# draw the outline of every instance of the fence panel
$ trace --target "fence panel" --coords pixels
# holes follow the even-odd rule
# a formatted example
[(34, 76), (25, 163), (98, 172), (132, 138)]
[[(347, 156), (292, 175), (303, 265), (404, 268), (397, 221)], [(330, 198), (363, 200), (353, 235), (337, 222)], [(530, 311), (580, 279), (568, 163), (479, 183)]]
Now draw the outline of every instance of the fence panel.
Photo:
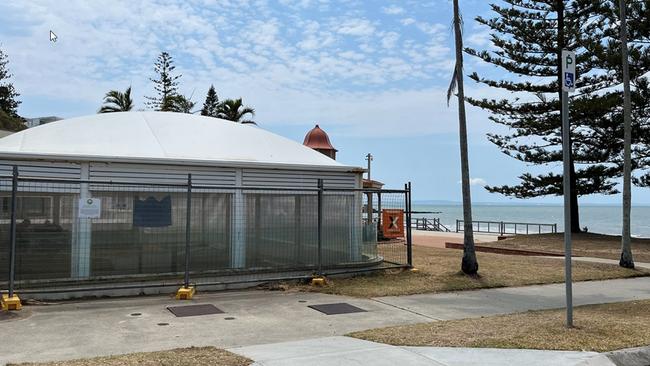
[(9, 177), (1, 177), (0, 180), (0, 281), (5, 282), (9, 280), (9, 276), (10, 264), (9, 260), (10, 240), (11, 201), (12, 197), (11, 189), (12, 185), (12, 179)]
[[(408, 190), (388, 191), (353, 189), (311, 189), (202, 186), (183, 184), (126, 183), (19, 178), (16, 196), (16, 256), (15, 277), (17, 290), (32, 290), (46, 288), (51, 292), (77, 286), (107, 289), (127, 286), (134, 283), (141, 287), (188, 283), (201, 284), (213, 283), (216, 277), (228, 283), (262, 281), (272, 272), (276, 279), (304, 277), (321, 271), (325, 274), (365, 271), (410, 266), (408, 238), (409, 200)], [(0, 176), (0, 288), (6, 288), (9, 280), (9, 231), (11, 220), (12, 179)], [(383, 210), (402, 210), (401, 225), (407, 231), (399, 238), (385, 238), (383, 234)]]

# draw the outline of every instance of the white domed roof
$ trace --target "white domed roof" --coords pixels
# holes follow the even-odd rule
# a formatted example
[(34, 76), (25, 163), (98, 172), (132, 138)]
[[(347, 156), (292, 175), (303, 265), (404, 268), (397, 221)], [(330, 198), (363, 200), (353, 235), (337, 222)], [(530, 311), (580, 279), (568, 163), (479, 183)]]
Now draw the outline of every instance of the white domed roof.
[(245, 125), (215, 118), (170, 112), (120, 112), (93, 115), (57, 121), (22, 131), (0, 139), (0, 153), (7, 157), (96, 161), (178, 162), (214, 165), (262, 165), (306, 167), (315, 167), (336, 170), (347, 170), (351, 169), (328, 157), (301, 144), (251, 125)]

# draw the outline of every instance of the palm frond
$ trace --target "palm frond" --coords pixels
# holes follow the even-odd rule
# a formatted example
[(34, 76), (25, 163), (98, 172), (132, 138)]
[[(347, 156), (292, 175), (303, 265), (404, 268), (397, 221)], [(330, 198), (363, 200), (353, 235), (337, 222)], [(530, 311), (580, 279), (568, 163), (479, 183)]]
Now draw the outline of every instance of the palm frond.
[[(457, 89), (458, 82), (458, 78), (462, 76), (462, 71), (459, 66), (459, 60), (456, 60), (452, 77), (447, 93), (447, 105), (449, 108), (450, 101)], [(457, 16), (452, 17), (452, 31), (455, 31), (456, 25), (456, 21), (458, 21), (458, 27), (462, 38), (463, 28), (463, 19), (462, 14), (458, 13)]]
[(453, 75), (452, 73), (452, 77), (447, 93), (447, 105), (449, 108), (450, 101), (455, 92), (457, 87), (458, 77), (458, 65), (455, 65)]
[(99, 111), (99, 113), (107, 113), (118, 112), (122, 111), (117, 107), (113, 106), (102, 106)]
[(104, 98), (104, 105), (100, 109), (98, 113), (109, 113), (116, 112), (129, 111), (133, 109), (133, 101), (131, 98), (131, 86), (123, 93), (116, 90), (111, 90), (107, 92)]

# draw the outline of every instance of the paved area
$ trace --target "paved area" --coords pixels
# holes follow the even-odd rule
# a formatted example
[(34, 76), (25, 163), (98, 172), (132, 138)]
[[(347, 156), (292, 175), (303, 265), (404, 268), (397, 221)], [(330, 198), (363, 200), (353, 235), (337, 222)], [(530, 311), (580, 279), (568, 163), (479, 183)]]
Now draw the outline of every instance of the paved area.
[[(9, 362), (60, 360), (104, 355), (163, 350), (180, 347), (212, 345), (223, 348), (270, 343), (346, 334), (350, 332), (378, 327), (431, 321), (428, 318), (368, 299), (361, 299), (312, 293), (294, 293), (259, 291), (239, 291), (208, 294), (200, 293), (192, 302), (180, 302), (164, 296), (88, 301), (46, 306), (26, 306), (19, 319), (0, 322), (1, 333), (12, 337), (4, 337), (0, 343), (0, 365)], [(223, 314), (176, 318), (165, 307), (169, 305), (188, 305), (192, 303), (201, 304), (213, 304), (226, 313)], [(333, 316), (328, 316), (307, 307), (308, 305), (347, 302), (368, 312)]]
[[(565, 288), (563, 283), (559, 284), (504, 288), (457, 292), (403, 296), (397, 296), (377, 298), (378, 301), (437, 320), (446, 320), (523, 312), (530, 310), (538, 310), (560, 308), (565, 307)], [(606, 303), (644, 299), (650, 299), (650, 278), (646, 277), (639, 278), (596, 281), (577, 282), (573, 284), (574, 306), (591, 304)]]
[[(45, 306), (27, 306), (18, 319), (0, 321), (3, 334), (12, 334), (0, 341), (0, 364), (13, 362), (59, 360), (144, 351), (164, 350), (179, 347), (212, 345), (223, 348), (232, 348), (345, 335), (350, 332), (373, 328), (438, 320), (463, 318), (517, 312), (535, 309), (559, 308), (564, 306), (564, 289), (562, 284), (514, 288), (492, 289), (462, 292), (362, 299), (313, 293), (249, 291), (200, 294), (191, 302), (179, 302), (164, 296), (87, 301)], [(650, 298), (650, 278), (630, 279), (574, 283), (575, 305)], [(175, 318), (165, 307), (169, 305), (186, 305), (191, 303), (212, 304), (223, 310), (225, 314), (180, 318)], [(328, 316), (309, 308), (308, 305), (333, 303), (347, 302), (368, 312)]]
[[(592, 257), (572, 257), (572, 261), (580, 261), (596, 263), (603, 263), (610, 264), (619, 265), (619, 260), (608, 259)], [(635, 262), (635, 268), (650, 269), (650, 263), (639, 262)], [(564, 257), (547, 257), (550, 258), (557, 258), (564, 259)]]
[[(450, 242), (463, 243), (463, 233), (447, 232), (440, 232), (417, 230), (413, 230), (412, 233), (414, 245), (438, 248), (445, 248), (445, 243)], [(498, 235), (482, 234), (475, 233), (474, 236), (476, 243), (490, 242), (498, 240)]]
[(522, 350), (422, 347), (398, 347), (340, 336), (309, 340), (235, 348), (229, 351), (254, 359), (256, 366), (296, 366), (311, 365), (315, 366), (338, 365), (357, 365), (392, 366), (398, 364), (413, 366), (473, 366), (477, 365), (488, 366), (518, 365), (537, 366), (577, 365), (586, 366), (615, 366), (603, 355), (591, 352), (577, 352)]

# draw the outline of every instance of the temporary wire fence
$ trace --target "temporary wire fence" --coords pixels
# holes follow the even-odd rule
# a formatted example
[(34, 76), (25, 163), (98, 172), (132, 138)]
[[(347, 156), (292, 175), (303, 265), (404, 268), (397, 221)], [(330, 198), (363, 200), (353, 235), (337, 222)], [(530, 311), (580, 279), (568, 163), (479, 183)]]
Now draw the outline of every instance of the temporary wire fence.
[[(13, 177), (0, 177), (0, 269), (0, 288), (27, 293), (56, 292), (191, 285), (202, 286), (233, 283), (258, 282), (332, 274), (371, 271), (389, 268), (408, 268), (412, 264), (410, 233), (410, 185), (401, 190), (335, 189), (324, 187), (321, 179), (316, 187), (305, 189), (200, 186), (192, 183), (190, 174), (186, 184), (129, 183), (49, 179), (21, 177), (15, 168)], [(393, 227), (402, 226), (402, 232), (386, 224), (388, 217)]]

